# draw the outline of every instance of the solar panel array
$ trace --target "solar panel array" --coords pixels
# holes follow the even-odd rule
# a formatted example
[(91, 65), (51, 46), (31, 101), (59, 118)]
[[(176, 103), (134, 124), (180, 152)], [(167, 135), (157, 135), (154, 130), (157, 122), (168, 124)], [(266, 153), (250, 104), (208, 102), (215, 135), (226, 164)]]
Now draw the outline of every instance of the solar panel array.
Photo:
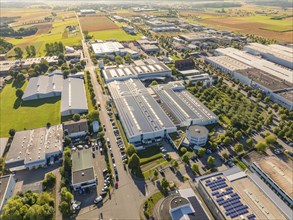
[[(214, 201), (217, 203), (219, 207), (221, 207), (225, 210), (224, 214), (228, 217), (230, 217), (233, 219), (239, 217), (240, 215), (242, 219), (254, 220), (256, 217), (253, 213), (249, 213), (248, 206), (243, 204), (240, 199), (240, 196), (236, 193), (234, 192), (233, 187), (227, 185), (226, 180), (226, 179), (220, 176), (218, 176), (218, 177), (212, 180), (210, 179), (206, 181), (205, 186), (209, 188), (211, 191), (211, 195), (214, 197)], [(245, 216), (246, 214), (249, 214), (245, 217)]]

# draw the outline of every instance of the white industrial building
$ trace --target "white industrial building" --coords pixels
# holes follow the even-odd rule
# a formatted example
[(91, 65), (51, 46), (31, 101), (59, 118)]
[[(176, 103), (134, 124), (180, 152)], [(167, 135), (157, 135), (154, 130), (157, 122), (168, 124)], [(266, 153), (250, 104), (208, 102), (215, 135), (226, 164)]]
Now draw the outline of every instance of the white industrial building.
[(155, 27), (151, 29), (152, 31), (157, 32), (179, 32), (180, 30), (180, 28), (172, 26), (170, 27)]
[(254, 56), (242, 51), (232, 48), (227, 48), (223, 49), (217, 49), (215, 53), (221, 56), (213, 57), (206, 57), (205, 61), (209, 63), (213, 66), (220, 69), (224, 72), (229, 73), (233, 77), (241, 82), (246, 84), (254, 88), (261, 90), (275, 102), (291, 110), (293, 109), (293, 75), (292, 71), (269, 61), (263, 59), (259, 57)]
[(133, 58), (137, 58), (139, 54), (137, 54), (139, 53), (128, 48), (124, 48), (124, 47), (121, 43), (114, 41), (108, 41), (106, 42), (96, 42), (91, 44), (93, 51), (98, 57), (102, 57), (106, 55), (120, 55), (124, 56), (124, 55), (128, 54)]
[(167, 133), (176, 132), (176, 127), (161, 108), (159, 105), (149, 93), (140, 80), (136, 79), (128, 79), (130, 80), (118, 81), (114, 81), (107, 84), (111, 95), (117, 109), (118, 115), (120, 119), (129, 142), (137, 146), (141, 144), (149, 144), (159, 142), (164, 138)]
[(59, 125), (55, 125), (48, 127), (44, 127), (35, 129), (16, 132), (14, 136), (8, 153), (6, 158), (5, 167), (8, 170), (13, 171), (11, 170), (32, 169), (46, 166), (48, 161), (54, 160), (55, 157), (59, 157), (62, 155), (63, 139), (63, 129), (61, 124)]
[(61, 98), (61, 116), (66, 116), (76, 114), (88, 113), (88, 106), (87, 102), (85, 89), (84, 84), (84, 80), (79, 78), (68, 78), (63, 81), (63, 88)]
[(80, 10), (80, 13), (81, 15), (94, 14), (96, 13), (96, 11), (92, 9), (84, 9)]
[(189, 143), (189, 145), (194, 146), (197, 150), (200, 146), (201, 147), (205, 146), (208, 139), (208, 134), (209, 132), (207, 128), (203, 126), (193, 125), (191, 126), (189, 126), (186, 131), (186, 138), (188, 139)]
[(105, 79), (106, 83), (108, 83), (115, 80), (124, 80), (132, 78), (137, 78), (142, 80), (153, 79), (157, 79), (155, 78), (161, 79), (165, 77), (169, 77), (172, 75), (172, 71), (163, 63), (159, 61), (156, 59), (150, 58), (150, 59), (134, 61), (134, 64), (125, 66), (118, 67), (111, 67), (105, 68), (102, 72)]
[(212, 124), (217, 122), (219, 118), (190, 93), (186, 90), (182, 82), (171, 82), (165, 85), (161, 85), (152, 86), (152, 88), (156, 94), (159, 101), (164, 110), (167, 112), (168, 116), (172, 118), (173, 122), (177, 125), (181, 126), (200, 125), (207, 125)]
[(14, 175), (10, 174), (11, 175), (0, 176), (0, 213), (1, 213), (4, 206), (8, 200), (9, 198), (13, 196), (16, 183), (14, 177)]
[(22, 98), (25, 101), (39, 99), (52, 97), (61, 96), (62, 89), (63, 85), (63, 75), (61, 74), (49, 74), (47, 75), (43, 75), (36, 77), (34, 77), (30, 79), (27, 87)]
[(142, 46), (141, 44), (141, 48), (144, 52), (149, 53), (153, 53), (161, 51), (159, 50), (161, 49), (157, 46), (153, 44), (143, 44)]
[[(253, 54), (254, 55), (259, 55), (265, 59), (278, 64), (284, 66), (288, 68), (293, 69), (293, 49), (288, 47), (286, 48), (285, 46), (277, 45), (265, 45), (257, 43), (251, 43), (247, 45), (242, 48), (249, 53)], [(289, 53), (288, 49), (291, 50)]]

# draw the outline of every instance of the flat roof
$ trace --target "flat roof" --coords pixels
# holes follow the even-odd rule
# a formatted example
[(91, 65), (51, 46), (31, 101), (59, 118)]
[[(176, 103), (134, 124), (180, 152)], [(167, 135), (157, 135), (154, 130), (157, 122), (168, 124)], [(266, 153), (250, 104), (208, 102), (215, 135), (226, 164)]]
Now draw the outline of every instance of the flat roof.
[(6, 166), (10, 168), (15, 167), (14, 164), (24, 165), (26, 164), (44, 160), (46, 159), (46, 155), (51, 153), (56, 152), (62, 151), (63, 143), (63, 129), (61, 124), (57, 125), (53, 125), (48, 128), (44, 127), (35, 129), (16, 132), (14, 136), (9, 150), (6, 159)]
[(136, 136), (142, 134), (152, 132), (161, 131), (166, 129), (175, 127), (175, 126), (151, 95), (150, 95), (145, 87), (140, 80), (136, 79), (129, 79), (124, 81), (114, 81), (107, 84), (118, 111), (121, 120), (125, 131), (128, 137)]
[(160, 99), (163, 105), (166, 107), (165, 110), (171, 111), (173, 115), (177, 118), (177, 120), (183, 123), (190, 119), (193, 120), (197, 120), (203, 124), (204, 124), (210, 120), (218, 120), (218, 117), (199, 101), (199, 100), (186, 90), (182, 82), (172, 82), (162, 85), (163, 84), (157, 85), (152, 87), (155, 92)]
[(276, 94), (292, 102), (293, 102), (293, 90), (283, 90), (279, 92), (275, 92), (275, 94)]
[(271, 179), (288, 195), (292, 198), (293, 198), (293, 171), (292, 166), (290, 166), (282, 160), (277, 157), (273, 156), (268, 156), (266, 157), (262, 157), (252, 163), (255, 165), (259, 168)]
[(72, 121), (74, 120), (68, 121), (67, 121), (63, 123), (64, 131), (67, 131), (69, 134), (82, 131), (88, 131), (88, 123), (87, 119), (82, 119), (78, 121)]
[(203, 72), (202, 71), (195, 69), (190, 69), (188, 70), (180, 70), (179, 73), (183, 75), (195, 74), (199, 74)]
[(247, 219), (250, 215), (252, 219), (283, 219), (287, 218), (283, 214), (273, 202), (267, 197), (267, 193), (262, 190), (249, 176), (238, 168), (234, 169), (235, 168), (225, 171), (221, 172), (217, 172), (210, 175), (198, 178), (198, 181), (203, 187), (206, 192), (212, 200), (218, 209), (226, 219)]
[(88, 149), (84, 149), (80, 150), (77, 149), (72, 151), (71, 155), (72, 161), (72, 184), (74, 184), (86, 182), (95, 178), (95, 175), (93, 167), (93, 162), (92, 151), (89, 147)]
[(2, 157), (8, 142), (9, 138), (0, 138), (0, 157)]
[(287, 69), (281, 66), (253, 55), (247, 53), (243, 51), (234, 48), (228, 47), (230, 48), (220, 48), (216, 49), (216, 52), (220, 55), (225, 55), (235, 59), (252, 67), (260, 70), (280, 79), (288, 82), (292, 84), (293, 82), (293, 75), (292, 70)]
[(109, 41), (105, 42), (101, 42), (93, 43), (91, 45), (93, 50), (95, 54), (105, 54), (114, 53), (120, 51), (120, 49), (123, 49), (124, 47), (121, 43), (114, 41)]
[(3, 208), (2, 206), (4, 202), (7, 202), (2, 200), (4, 199), (4, 198), (7, 191), (7, 187), (9, 183), (9, 180), (10, 182), (12, 177), (13, 179), (13, 176), (11, 175), (8, 175), (4, 176), (0, 176), (0, 209), (1, 207)]
[(214, 39), (216, 37), (214, 36), (209, 34), (203, 33), (201, 33), (197, 32), (199, 33), (194, 33), (182, 34), (178, 36), (188, 41), (206, 40), (210, 39)]
[(251, 50), (255, 51), (261, 54), (270, 54), (270, 55), (293, 63), (293, 51), (291, 48), (291, 52), (288, 52), (288, 50), (284, 50), (282, 47), (278, 47), (278, 45), (275, 46), (265, 45), (257, 43), (251, 43), (245, 46), (244, 45), (244, 50), (248, 51)]
[(84, 79), (74, 78), (71, 77), (66, 79), (63, 82), (63, 88), (61, 98), (61, 112), (78, 109), (78, 110), (82, 110), (86, 111), (88, 110), (88, 106), (87, 102), (85, 89), (84, 84)]
[(209, 131), (208, 130), (206, 127), (197, 125), (193, 125), (188, 127), (188, 131), (194, 136), (200, 136), (208, 134)]
[(63, 85), (63, 75), (59, 74), (53, 74), (51, 75), (41, 75), (37, 77), (34, 77), (30, 79), (28, 85), (25, 90), (23, 97), (22, 96), (23, 99), (40, 94), (48, 94), (54, 92), (61, 93)]
[(218, 64), (227, 69), (231, 71), (240, 70), (248, 69), (252, 67), (246, 64), (239, 61), (228, 56), (216, 56), (214, 57), (208, 57), (204, 58), (208, 61), (211, 61)]

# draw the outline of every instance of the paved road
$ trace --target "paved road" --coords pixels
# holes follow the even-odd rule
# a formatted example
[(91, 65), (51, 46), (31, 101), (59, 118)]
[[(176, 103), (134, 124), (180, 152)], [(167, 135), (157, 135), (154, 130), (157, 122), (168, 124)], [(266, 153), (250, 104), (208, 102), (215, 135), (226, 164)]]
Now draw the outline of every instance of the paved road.
[(145, 185), (144, 181), (134, 181), (127, 171), (124, 170), (123, 164), (113, 131), (112, 125), (109, 119), (105, 105), (106, 101), (109, 97), (103, 94), (102, 89), (97, 80), (95, 71), (95, 67), (93, 63), (90, 58), (90, 55), (88, 51), (88, 46), (83, 38), (82, 43), (84, 56), (87, 62), (86, 68), (90, 73), (93, 86), (97, 101), (100, 102), (101, 107), (100, 114), (100, 120), (103, 125), (104, 123), (106, 127), (105, 138), (109, 137), (119, 176), (119, 188), (112, 193), (111, 199), (105, 202), (102, 207), (93, 210), (82, 214), (77, 217), (77, 219), (97, 219), (100, 213), (103, 213), (103, 218), (108, 219), (139, 219), (139, 210), (140, 206), (145, 198), (144, 196), (148, 194)]

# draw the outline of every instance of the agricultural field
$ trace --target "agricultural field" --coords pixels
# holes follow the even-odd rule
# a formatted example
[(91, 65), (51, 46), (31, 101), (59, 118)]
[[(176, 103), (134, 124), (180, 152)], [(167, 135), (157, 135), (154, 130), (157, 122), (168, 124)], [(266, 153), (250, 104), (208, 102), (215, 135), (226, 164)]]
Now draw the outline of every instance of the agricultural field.
[(79, 17), (79, 20), (83, 31), (93, 32), (97, 31), (110, 30), (115, 29), (119, 29), (119, 27), (112, 21), (108, 18), (104, 16), (85, 16), (83, 17)]
[[(275, 8), (265, 7), (261, 8), (253, 6), (244, 6), (240, 8), (229, 9), (225, 9), (226, 13), (222, 13), (218, 12), (222, 9), (216, 9), (205, 11), (196, 12), (190, 11), (181, 12), (180, 15), (184, 17), (187, 20), (192, 23), (198, 23), (207, 26), (211, 26), (221, 30), (228, 30), (245, 34), (253, 34), (265, 37), (270, 39), (274, 39), (278, 41), (291, 42), (293, 38), (292, 17), (287, 17), (285, 16), (290, 16), (290, 12), (283, 10), (279, 8)], [(280, 19), (275, 19), (279, 17), (285, 17)]]
[(16, 85), (12, 82), (6, 85), (0, 94), (0, 126), (1, 128), (0, 133), (0, 137), (7, 137), (10, 135), (8, 133), (11, 128), (13, 128), (17, 131), (21, 130), (28, 129), (36, 128), (44, 126), (49, 122), (53, 125), (60, 123), (60, 97), (56, 97), (45, 99), (22, 102), (17, 99), (15, 93), (19, 86), (24, 91), (27, 85), (27, 81), (22, 85)]
[(121, 29), (117, 29), (115, 30), (108, 30), (91, 32), (88, 34), (93, 36), (93, 39), (106, 40), (110, 40), (114, 39), (118, 41), (128, 41), (137, 40), (141, 38), (142, 36), (142, 34), (131, 35), (125, 32), (125, 31)]
[[(25, 47), (29, 45), (34, 45), (36, 48), (36, 52), (37, 56), (42, 56), (46, 55), (45, 51), (45, 44), (48, 43), (58, 42), (61, 41), (64, 45), (71, 46), (77, 46), (81, 45), (81, 34), (79, 30), (78, 22), (73, 11), (70, 12), (46, 10), (37, 10), (43, 13), (37, 15), (43, 16), (42, 19), (46, 16), (50, 16), (52, 12), (57, 13), (53, 21), (41, 23), (31, 24), (34, 20), (30, 16), (26, 14), (26, 9), (24, 9), (24, 13), (23, 17), (17, 18), (15, 23), (11, 23), (14, 25), (14, 29), (33, 27), (38, 27), (38, 30), (36, 34), (18, 39), (10, 37), (4, 38), (9, 42), (15, 45), (15, 47), (19, 47), (24, 50), (24, 56), (26, 58)], [(8, 56), (14, 56), (13, 48), (8, 54)], [(68, 29), (69, 26), (74, 26), (73, 30)], [(16, 13), (17, 17), (19, 15)], [(12, 10), (18, 10), (14, 9)], [(38, 18), (41, 19), (41, 17)]]

